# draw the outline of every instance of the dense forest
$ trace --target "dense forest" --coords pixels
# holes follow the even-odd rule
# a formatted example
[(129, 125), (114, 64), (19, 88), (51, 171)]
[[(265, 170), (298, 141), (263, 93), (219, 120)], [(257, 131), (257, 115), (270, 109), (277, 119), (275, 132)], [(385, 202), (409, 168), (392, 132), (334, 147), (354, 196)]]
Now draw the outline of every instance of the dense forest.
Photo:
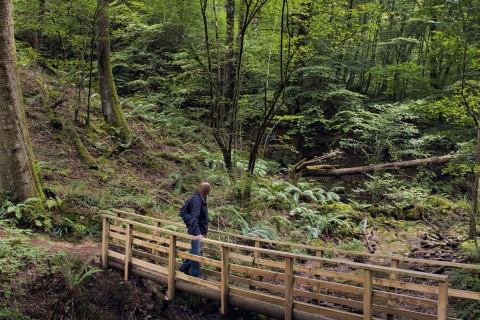
[[(35, 232), (70, 241), (89, 238), (98, 240), (100, 225), (99, 214), (114, 208), (131, 209), (140, 213), (179, 221), (178, 208), (202, 180), (213, 184), (209, 202), (212, 227), (250, 236), (363, 251), (409, 255), (413, 248), (388, 246), (382, 227), (397, 228), (397, 235), (417, 226), (426, 233), (455, 238), (453, 259), (476, 263), (480, 255), (477, 242), (480, 165), (480, 9), (478, 0), (411, 1), (407, 0), (197, 0), (72, 0), (0, 0), (0, 174), (0, 246), (5, 246), (0, 253), (0, 318), (28, 319), (19, 306), (2, 300), (17, 295), (8, 282), (40, 252), (27, 248), (17, 249), (16, 259), (12, 247), (21, 243), (7, 235)], [(479, 292), (478, 274), (461, 275), (464, 287)], [(475, 316), (478, 302), (459, 307), (457, 317)], [(68, 318), (83, 317), (91, 311), (73, 311), (73, 307), (63, 309)], [(132, 311), (140, 319), (142, 309)], [(58, 259), (45, 258), (49, 265)], [(67, 300), (73, 301), (73, 288)], [(96, 274), (94, 268), (84, 276)]]

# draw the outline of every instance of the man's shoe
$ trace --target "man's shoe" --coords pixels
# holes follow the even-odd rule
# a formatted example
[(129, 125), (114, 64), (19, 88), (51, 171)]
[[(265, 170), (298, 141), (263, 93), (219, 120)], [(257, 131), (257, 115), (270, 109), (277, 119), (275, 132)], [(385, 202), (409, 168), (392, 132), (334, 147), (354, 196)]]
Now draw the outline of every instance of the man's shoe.
[(201, 275), (196, 275), (198, 276), (193, 276), (202, 280), (206, 280), (206, 278), (205, 277)]
[(184, 273), (188, 275), (190, 275), (189, 270), (191, 268), (187, 267), (183, 267), (183, 269), (181, 265), (179, 269), (179, 270)]

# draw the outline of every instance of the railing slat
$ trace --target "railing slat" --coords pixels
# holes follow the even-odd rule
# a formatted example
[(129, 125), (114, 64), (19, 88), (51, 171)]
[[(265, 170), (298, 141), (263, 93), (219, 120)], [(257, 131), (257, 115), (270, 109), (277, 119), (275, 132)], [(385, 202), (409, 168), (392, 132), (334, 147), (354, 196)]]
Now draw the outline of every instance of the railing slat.
[(177, 237), (174, 235), (170, 235), (169, 257), (169, 261), (168, 270), (169, 268), (167, 291), (167, 295), (171, 300), (175, 295), (175, 285), (176, 263), (176, 245)]
[(108, 260), (109, 240), (109, 223), (108, 218), (104, 217), (102, 218), (103, 222), (102, 241), (102, 268), (106, 269), (107, 267), (108, 269)]
[(372, 318), (373, 293), (373, 282), (372, 271), (370, 270), (364, 270), (364, 283), (363, 304), (363, 319), (366, 320), (371, 320)]
[(294, 262), (293, 258), (289, 257), (288, 256), (285, 260), (285, 320), (289, 320), (293, 319), (293, 262)]
[(133, 227), (131, 224), (127, 224), (126, 236), (125, 251), (124, 273), (124, 279), (127, 281), (129, 278), (130, 273), (132, 266), (132, 235)]
[(229, 256), (230, 248), (222, 246), (221, 251), (222, 252), (221, 257), (222, 261), (221, 274), (221, 307), (220, 311), (222, 315), (227, 315), (229, 311), (229, 264), (230, 266), (229, 260)]
[[(390, 265), (391, 268), (398, 268), (399, 264), (399, 260), (393, 259), (392, 258)], [(389, 278), (390, 280), (395, 281), (398, 279), (398, 275), (396, 274), (391, 273), (389, 276)], [(388, 302), (388, 306), (391, 307), (395, 307), (396, 303), (394, 301), (390, 300)], [(392, 314), (387, 314), (387, 320), (394, 320), (395, 318), (396, 317)], [(390, 287), (389, 290), (392, 293), (396, 293), (397, 291), (398, 290), (394, 287)]]
[(445, 281), (441, 281), (439, 284), (438, 305), (438, 307), (437, 316), (439, 320), (446, 320), (447, 318), (448, 297), (448, 277)]

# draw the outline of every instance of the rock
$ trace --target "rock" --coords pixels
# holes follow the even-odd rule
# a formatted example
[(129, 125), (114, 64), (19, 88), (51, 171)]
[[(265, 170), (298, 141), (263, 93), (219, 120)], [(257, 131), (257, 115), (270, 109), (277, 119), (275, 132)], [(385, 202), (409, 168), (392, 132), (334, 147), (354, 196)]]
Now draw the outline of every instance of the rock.
[(386, 254), (391, 254), (395, 255), (408, 256), (411, 251), (411, 248), (407, 242), (398, 240), (388, 243), (379, 244), (377, 247), (377, 253)]

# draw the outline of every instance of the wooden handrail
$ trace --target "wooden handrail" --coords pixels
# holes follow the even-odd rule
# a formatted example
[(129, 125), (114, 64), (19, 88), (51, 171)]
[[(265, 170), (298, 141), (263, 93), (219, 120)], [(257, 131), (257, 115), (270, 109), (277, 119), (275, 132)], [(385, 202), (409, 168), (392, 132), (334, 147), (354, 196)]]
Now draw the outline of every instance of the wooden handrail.
[[(203, 237), (202, 242), (209, 244), (216, 245), (220, 247), (224, 246), (231, 249), (236, 249), (244, 251), (257, 252), (263, 255), (272, 255), (286, 258), (290, 258), (308, 260), (325, 263), (336, 264), (340, 263), (345, 266), (380, 272), (392, 273), (405, 276), (420, 276), (425, 279), (434, 280), (443, 280), (448, 277), (444, 275), (425, 273), (410, 270), (396, 269), (388, 267), (345, 261), (336, 259), (312, 256), (305, 255), (262, 248), (259, 248), (243, 245), (227, 243)], [(139, 222), (117, 217), (102, 214), (101, 217), (105, 217), (120, 222), (150, 229), (151, 230), (165, 233), (190, 240), (194, 240), (196, 237), (191, 235), (148, 225)]]
[[(431, 286), (410, 284), (410, 290), (428, 287), (439, 296), (437, 300), (424, 300), (427, 306), (436, 306), (437, 311), (436, 319), (447, 319), (448, 287), (448, 277), (444, 275), (431, 274), (414, 271), (326, 258), (319, 256), (311, 256), (223, 242), (206, 238), (201, 241), (220, 249), (209, 249), (213, 254), (212, 258), (191, 255), (178, 250), (189, 246), (177, 239), (193, 240), (193, 236), (127, 219), (108, 215), (101, 215), (103, 221), (102, 258), (102, 266), (118, 265), (108, 261), (109, 257), (123, 260), (123, 266), (127, 280), (133, 266), (136, 272), (140, 272), (137, 268), (144, 268), (167, 275), (167, 297), (173, 298), (179, 280), (186, 280), (206, 287), (217, 292), (221, 303), (221, 313), (228, 313), (230, 301), (236, 303), (235, 297), (243, 292), (238, 290), (238, 285), (232, 285), (231, 282), (244, 283), (254, 287), (264, 287), (274, 291), (280, 291), (284, 298), (280, 300), (274, 296), (256, 293), (251, 291), (243, 298), (242, 303), (252, 297), (258, 297), (271, 313), (279, 312), (277, 308), (283, 308), (284, 319), (310, 319), (311, 314), (303, 315), (309, 310), (326, 315), (339, 315), (348, 313), (306, 304), (294, 300), (295, 295), (310, 296), (316, 300), (324, 297), (324, 293), (316, 292), (322, 284), (328, 284), (320, 278), (325, 274), (334, 275), (331, 271), (322, 269), (326, 265), (337, 265), (357, 270), (364, 275), (360, 276), (338, 273), (338, 277), (360, 284), (359, 288), (338, 283), (332, 287), (336, 290), (346, 290), (354, 295), (362, 292), (363, 319), (371, 319), (374, 312), (385, 310), (392, 314), (405, 315), (420, 319), (433, 319), (432, 315), (398, 309), (391, 302), (396, 301), (407, 303), (415, 298), (398, 294), (386, 293), (378, 290), (376, 286), (386, 287), (387, 292), (389, 287), (400, 287), (402, 282), (393, 279), (391, 275), (423, 279), (436, 282), (439, 286)], [(190, 277), (176, 271), (176, 257), (188, 258), (221, 269), (221, 272), (210, 270), (203, 270), (209, 274), (220, 278), (219, 284)], [(258, 267), (250, 267), (231, 262), (231, 259), (248, 256), (233, 252), (249, 252), (249, 255), (266, 257), (261, 259), (252, 260)], [(270, 277), (283, 282), (283, 286), (256, 281), (252, 275)], [(132, 257), (136, 254), (165, 264), (166, 268)], [(296, 266), (294, 261), (312, 260), (316, 266), (309, 268)], [(318, 289), (306, 292), (294, 288), (294, 284), (302, 286), (302, 282)], [(111, 248), (125, 244), (123, 255), (110, 250), (109, 238), (113, 238)], [(330, 297), (331, 301), (347, 305), (355, 302), (345, 299)], [(148, 248), (156, 254), (143, 253), (133, 248), (134, 245)], [(389, 280), (383, 284), (373, 274), (388, 274)], [(306, 278), (298, 274), (299, 269), (310, 271), (313, 279)], [(374, 303), (374, 297), (389, 303), (388, 308)], [(284, 271), (272, 271), (260, 268), (268, 265)], [(230, 272), (245, 274), (246, 278), (230, 275)], [(344, 319), (356, 319), (355, 314), (349, 313)], [(120, 227), (109, 227), (109, 220)], [(158, 254), (168, 254), (168, 259), (159, 257)], [(283, 264), (267, 258), (284, 260)], [(314, 319), (321, 319), (317, 314)], [(147, 230), (148, 234), (142, 231), (137, 230)], [(150, 243), (142, 239), (155, 242)], [(164, 234), (167, 238), (159, 236)]]
[[(394, 260), (401, 262), (419, 263), (420, 264), (436, 266), (443, 266), (462, 269), (465, 268), (475, 270), (480, 270), (480, 265), (451, 262), (439, 261), (406, 257), (394, 255), (376, 254), (338, 249), (325, 247), (320, 247), (274, 240), (270, 240), (251, 237), (214, 230), (209, 229), (209, 233), (226, 236), (226, 237), (240, 239), (253, 242), (272, 245), (292, 247), (312, 251), (331, 252), (340, 254), (349, 255), (387, 260), (391, 261)], [(141, 215), (126, 211), (115, 209), (110, 210), (117, 214), (123, 214), (154, 222), (158, 222), (167, 225), (173, 225), (181, 228), (185, 228), (184, 224)]]

